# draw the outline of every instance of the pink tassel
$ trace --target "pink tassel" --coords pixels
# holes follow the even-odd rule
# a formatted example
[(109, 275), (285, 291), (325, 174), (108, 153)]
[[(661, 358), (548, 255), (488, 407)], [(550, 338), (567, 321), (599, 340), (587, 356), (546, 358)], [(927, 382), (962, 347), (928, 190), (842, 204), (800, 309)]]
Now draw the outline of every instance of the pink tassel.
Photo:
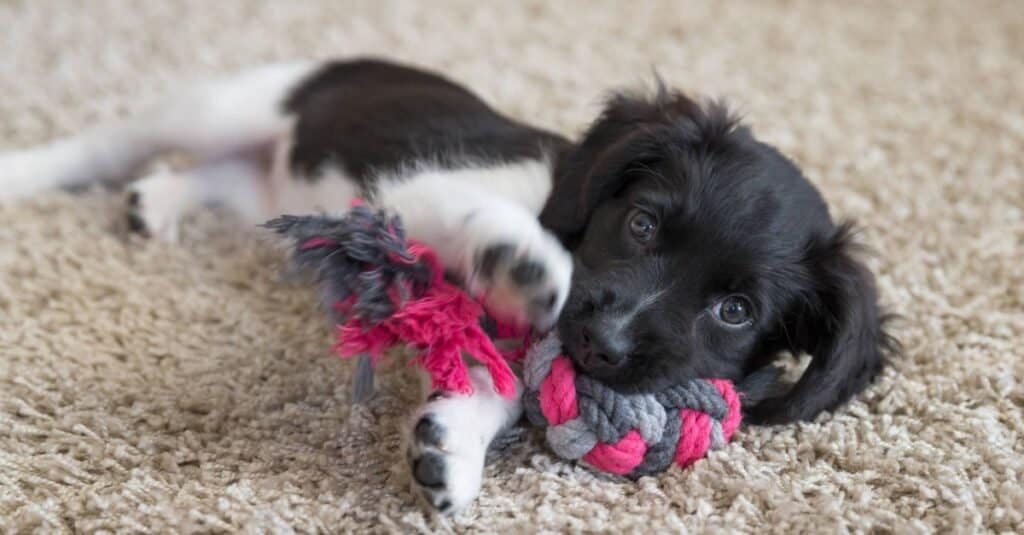
[[(469, 394), (473, 391), (462, 355), (463, 351), (488, 368), (495, 389), (500, 395), (510, 398), (515, 395), (515, 377), (508, 364), (478, 322), (484, 312), (482, 306), (470, 298), (459, 288), (444, 279), (443, 271), (435, 253), (421, 244), (410, 243), (409, 250), (418, 260), (426, 262), (434, 274), (431, 286), (419, 297), (406, 301), (396, 313), (378, 324), (367, 329), (360, 320), (353, 318), (338, 329), (338, 342), (333, 349), (341, 356), (346, 358), (368, 352), (376, 363), (383, 352), (393, 346), (403, 343), (422, 351), (416, 361), (432, 376), (432, 388)], [(341, 311), (347, 308), (343, 302), (338, 305)]]

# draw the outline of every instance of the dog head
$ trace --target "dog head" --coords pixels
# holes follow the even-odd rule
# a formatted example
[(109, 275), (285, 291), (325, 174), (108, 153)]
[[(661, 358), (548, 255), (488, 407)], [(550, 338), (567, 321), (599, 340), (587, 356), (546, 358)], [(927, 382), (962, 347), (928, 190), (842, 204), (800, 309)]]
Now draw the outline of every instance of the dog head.
[[(734, 380), (746, 394), (747, 421), (769, 423), (807, 419), (839, 405), (864, 388), (881, 369), (894, 341), (885, 331), (872, 274), (856, 258), (849, 224), (835, 224), (821, 195), (792, 162), (768, 145), (759, 141), (720, 104), (701, 105), (683, 95), (661, 90), (652, 99), (623, 95), (613, 97), (579, 143), (559, 160), (553, 190), (540, 218), (574, 254), (575, 268), (571, 293), (557, 325), (567, 351), (582, 370), (617, 389), (628, 392), (650, 391), (687, 378), (716, 377)], [(802, 377), (793, 385), (782, 384), (771, 362), (784, 350), (813, 357)]]

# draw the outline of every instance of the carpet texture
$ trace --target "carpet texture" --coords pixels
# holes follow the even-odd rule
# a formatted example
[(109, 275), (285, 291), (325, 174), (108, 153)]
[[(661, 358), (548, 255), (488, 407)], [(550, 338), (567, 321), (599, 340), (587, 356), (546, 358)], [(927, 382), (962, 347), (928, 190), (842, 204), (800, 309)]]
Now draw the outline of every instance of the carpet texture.
[(510, 114), (568, 133), (580, 132), (610, 87), (651, 85), (653, 67), (675, 87), (730, 99), (762, 136), (794, 157), (831, 202), (835, 214), (862, 220), (885, 303), (905, 317), (897, 328), (907, 352), (858, 402), (809, 424), (741, 430), (734, 444), (695, 466), (632, 483), (606, 478), (552, 458), (532, 434), (508, 447), (489, 468), (483, 493), (475, 507), (449, 521), (425, 515), (407, 491), (397, 430), (414, 398), (401, 371), (386, 373), (381, 396), (366, 409), (348, 406), (350, 365), (329, 355), (330, 332), (307, 289), (277, 281), (281, 260), (252, 236), (239, 237), (221, 212), (203, 210), (187, 221), (182, 245), (172, 246), (125, 237), (118, 226), (118, 195), (96, 192), (78, 197), (58, 193), (0, 210), (0, 532), (249, 532), (584, 531), (931, 532), (1024, 532), (1024, 179), (1024, 11), (1019, 2), (638, 2), (390, 2), (183, 0), (153, 2), (26, 0), (0, 3), (0, 149), (23, 147), (137, 110), (171, 83), (272, 60), (373, 53), (450, 72)]

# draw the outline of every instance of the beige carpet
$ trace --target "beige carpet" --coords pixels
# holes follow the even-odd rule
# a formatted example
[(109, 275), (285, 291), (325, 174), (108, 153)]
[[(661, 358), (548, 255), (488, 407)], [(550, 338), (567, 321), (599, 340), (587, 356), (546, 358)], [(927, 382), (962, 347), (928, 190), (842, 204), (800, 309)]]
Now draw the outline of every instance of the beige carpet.
[(885, 301), (906, 317), (898, 330), (908, 352), (860, 402), (810, 425), (744, 430), (733, 445), (693, 468), (631, 483), (606, 479), (552, 459), (533, 438), (515, 445), (491, 468), (479, 503), (447, 523), (425, 515), (407, 493), (396, 430), (411, 400), (398, 374), (389, 375), (383, 394), (369, 409), (352, 410), (347, 403), (350, 366), (328, 355), (330, 335), (307, 290), (277, 282), (278, 259), (252, 238), (237, 239), (217, 212), (202, 212), (190, 221), (180, 247), (127, 239), (118, 231), (114, 195), (54, 196), (0, 210), (0, 532), (120, 532), (561, 531), (949, 532), (1024, 531), (1024, 110), (1024, 10), (1019, 2), (741, 2), (735, 3), (625, 2), (383, 2), (199, 0), (136, 2), (23, 0), (0, 2), (0, 149), (24, 146), (128, 113), (170, 82), (270, 60), (372, 53), (405, 59), (451, 72), (511, 114), (574, 133), (594, 114), (599, 97), (611, 86), (649, 82), (652, 66), (677, 87), (730, 98), (763, 136), (796, 158), (841, 214), (862, 219)]

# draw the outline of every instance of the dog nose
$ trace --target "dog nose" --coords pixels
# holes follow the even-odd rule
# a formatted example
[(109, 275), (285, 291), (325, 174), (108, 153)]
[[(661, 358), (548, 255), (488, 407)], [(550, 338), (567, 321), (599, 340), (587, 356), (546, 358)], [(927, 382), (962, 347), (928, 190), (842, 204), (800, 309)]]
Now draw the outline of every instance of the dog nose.
[(608, 322), (597, 322), (596, 324), (584, 328), (582, 332), (583, 349), (588, 361), (610, 366), (616, 366), (621, 364), (627, 359), (633, 348), (632, 341), (623, 328), (608, 324)]

